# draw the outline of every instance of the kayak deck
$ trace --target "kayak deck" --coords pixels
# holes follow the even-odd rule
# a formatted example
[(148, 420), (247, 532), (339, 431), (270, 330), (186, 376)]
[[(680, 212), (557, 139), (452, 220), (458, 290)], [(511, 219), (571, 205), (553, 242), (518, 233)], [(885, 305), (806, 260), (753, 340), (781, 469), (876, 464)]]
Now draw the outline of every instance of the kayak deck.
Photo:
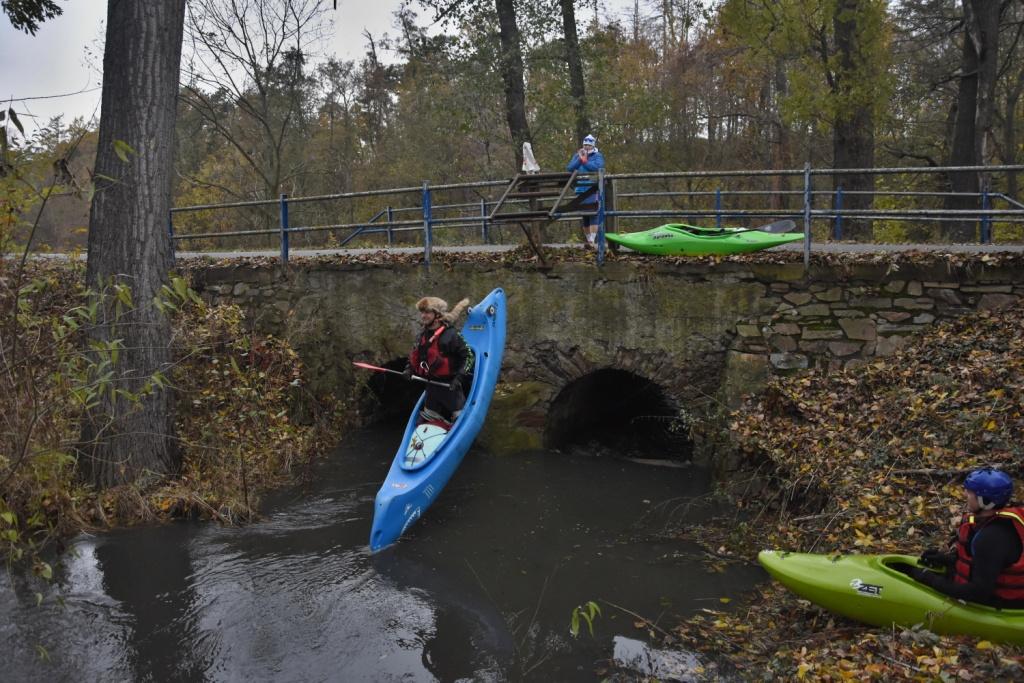
[(448, 429), (435, 424), (427, 423), (416, 427), (409, 442), (401, 467), (406, 470), (414, 470), (425, 466), (435, 454), (439, 452), (444, 440), (448, 433)]
[(921, 624), (933, 632), (943, 634), (967, 634), (990, 640), (1024, 644), (1024, 610), (1001, 609), (955, 600), (916, 581), (887, 565), (897, 562), (918, 566), (917, 558), (904, 555), (828, 555), (784, 552), (767, 550), (758, 554), (758, 561), (773, 577), (796, 594), (829, 610), (867, 624), (884, 627), (896, 624), (907, 627)]
[(604, 236), (610, 242), (639, 252), (660, 255), (722, 255), (747, 253), (801, 240), (804, 234), (779, 234), (741, 228), (713, 228), (679, 224), (666, 224), (646, 231), (631, 233), (608, 233)]

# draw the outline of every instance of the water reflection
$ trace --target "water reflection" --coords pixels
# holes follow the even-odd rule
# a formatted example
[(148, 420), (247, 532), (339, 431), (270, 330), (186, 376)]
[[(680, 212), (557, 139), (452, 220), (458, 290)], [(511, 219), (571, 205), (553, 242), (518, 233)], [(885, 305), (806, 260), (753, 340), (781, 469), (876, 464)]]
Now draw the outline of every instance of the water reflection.
[[(366, 548), (374, 494), (388, 467), (396, 434), (387, 429), (363, 431), (349, 439), (306, 488), (280, 494), (268, 503), (265, 520), (244, 528), (183, 524), (80, 538), (60, 566), (59, 579), (47, 590), (43, 608), (34, 607), (36, 585), (22, 577), (9, 578), (0, 595), (0, 647), (11, 654), (7, 673), (12, 680), (134, 680), (455, 681), (464, 680), (591, 681), (596, 663), (612, 661), (624, 634), (634, 633), (633, 617), (608, 606), (614, 603), (662, 623), (750, 586), (762, 574), (754, 569), (708, 574), (684, 554), (694, 549), (678, 543), (637, 541), (637, 532), (658, 524), (658, 513), (707, 489), (707, 477), (699, 471), (670, 471), (601, 459), (567, 457), (539, 452), (501, 458), (473, 451), (425, 518), (393, 548), (371, 556)], [(587, 600), (605, 600), (593, 634), (573, 639), (567, 634), (571, 610)], [(35, 644), (45, 645), (50, 661), (40, 660)]]
[(134, 680), (150, 680), (169, 677), (179, 680), (202, 680), (202, 673), (209, 669), (216, 653), (205, 640), (196, 638), (196, 596), (190, 581), (193, 572), (188, 543), (195, 530), (188, 525), (175, 525), (153, 529), (144, 534), (120, 533), (120, 542), (104, 543), (93, 547), (96, 568), (102, 577), (102, 593), (117, 602), (124, 616), (122, 623), (126, 637), (125, 650)]
[[(402, 554), (396, 546), (372, 556), (374, 569), (392, 582), (394, 591), (411, 591), (429, 605), (433, 618), (431, 626), (419, 633), (422, 665), (440, 681), (454, 681), (487, 674), (496, 677), (507, 668), (514, 655), (514, 644), (505, 617), (479, 586), (472, 583), (454, 582), (450, 574)], [(456, 643), (461, 643), (463, 647), (452, 647)]]

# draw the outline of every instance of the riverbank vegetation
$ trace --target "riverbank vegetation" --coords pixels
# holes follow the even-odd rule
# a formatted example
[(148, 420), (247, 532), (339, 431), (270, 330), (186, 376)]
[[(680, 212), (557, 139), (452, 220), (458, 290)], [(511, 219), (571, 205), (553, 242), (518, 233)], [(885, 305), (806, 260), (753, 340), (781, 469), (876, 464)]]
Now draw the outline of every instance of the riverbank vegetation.
[[(116, 339), (105, 349), (85, 345), (82, 338), (97, 312), (96, 297), (84, 288), (84, 263), (31, 259), (22, 266), (15, 260), (3, 258), (0, 262), (0, 308), (3, 312), (0, 368), (0, 424), (4, 449), (0, 453), (0, 552), (8, 562), (30, 563), (39, 575), (50, 576), (46, 555), (74, 532), (182, 517), (234, 522), (253, 518), (262, 491), (302, 476), (308, 463), (337, 440), (345, 413), (335, 397), (309, 395), (303, 384), (303, 365), (287, 341), (249, 331), (237, 306), (208, 306), (189, 291), (183, 278), (172, 278), (159, 304), (172, 319), (173, 366), (150, 383), (148, 390), (172, 391), (175, 395), (177, 444), (184, 456), (181, 471), (170, 477), (145, 476), (133, 484), (97, 491), (80, 477), (80, 420), (101, 392), (121, 392), (117, 381), (119, 349)], [(113, 293), (124, 307), (139, 305), (125, 289)]]
[[(1024, 472), (1024, 305), (996, 312), (983, 312), (940, 324), (893, 355), (848, 372), (812, 373), (775, 380), (734, 415), (730, 431), (746, 462), (748, 478), (730, 483), (736, 514), (701, 527), (694, 533), (718, 558), (755, 560), (756, 552), (766, 547), (807, 552), (881, 553), (886, 552), (920, 553), (926, 547), (947, 545), (963, 511), (963, 475), (978, 466), (993, 465), (1008, 471), (1019, 483)], [(965, 637), (940, 637), (918, 629), (881, 629), (862, 626), (813, 606), (773, 583), (758, 590), (748, 603), (730, 612), (705, 612), (678, 627), (676, 634), (689, 646), (724, 658), (761, 678), (844, 680), (1020, 680), (1024, 675), (1024, 649)]]

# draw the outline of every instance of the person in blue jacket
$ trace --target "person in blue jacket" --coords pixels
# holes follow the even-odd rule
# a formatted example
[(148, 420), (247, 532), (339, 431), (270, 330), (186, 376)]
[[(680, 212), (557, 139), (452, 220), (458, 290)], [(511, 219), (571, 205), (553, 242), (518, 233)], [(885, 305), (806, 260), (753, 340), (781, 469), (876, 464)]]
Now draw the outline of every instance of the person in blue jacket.
[[(582, 146), (573, 156), (567, 165), (567, 170), (594, 174), (605, 167), (604, 157), (596, 146), (596, 138), (589, 134), (582, 140)], [(585, 246), (594, 247), (598, 230), (595, 218), (588, 215), (582, 217), (584, 234), (587, 240)], [(576, 184), (575, 192), (579, 195), (591, 192), (596, 184), (596, 176), (595, 178), (581, 181)], [(596, 211), (598, 200), (597, 192), (594, 192), (583, 201), (582, 209)]]

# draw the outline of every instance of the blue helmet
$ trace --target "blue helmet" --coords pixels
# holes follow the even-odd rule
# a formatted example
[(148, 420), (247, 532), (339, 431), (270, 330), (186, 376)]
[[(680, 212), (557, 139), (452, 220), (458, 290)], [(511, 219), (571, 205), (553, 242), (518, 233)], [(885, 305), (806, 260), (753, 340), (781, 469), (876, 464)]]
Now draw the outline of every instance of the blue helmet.
[(988, 467), (973, 471), (969, 474), (964, 483), (964, 488), (976, 494), (983, 509), (991, 509), (1004, 506), (1010, 501), (1013, 489), (1013, 482), (1010, 476), (1002, 471)]

